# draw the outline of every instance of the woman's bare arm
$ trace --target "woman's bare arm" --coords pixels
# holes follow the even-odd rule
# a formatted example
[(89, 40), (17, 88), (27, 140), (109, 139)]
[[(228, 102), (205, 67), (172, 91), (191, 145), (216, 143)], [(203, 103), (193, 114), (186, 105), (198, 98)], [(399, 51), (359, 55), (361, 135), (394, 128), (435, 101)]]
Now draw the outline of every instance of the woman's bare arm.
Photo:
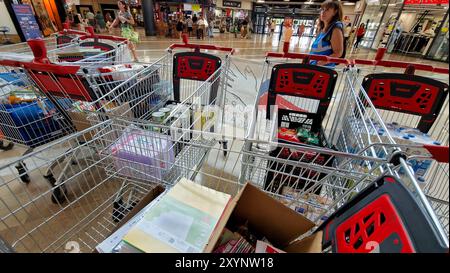
[(338, 28), (334, 28), (332, 33), (330, 43), (331, 41), (331, 45), (333, 52), (330, 56), (331, 57), (340, 58), (342, 55), (344, 50), (343, 46), (344, 42), (343, 34), (341, 30)]

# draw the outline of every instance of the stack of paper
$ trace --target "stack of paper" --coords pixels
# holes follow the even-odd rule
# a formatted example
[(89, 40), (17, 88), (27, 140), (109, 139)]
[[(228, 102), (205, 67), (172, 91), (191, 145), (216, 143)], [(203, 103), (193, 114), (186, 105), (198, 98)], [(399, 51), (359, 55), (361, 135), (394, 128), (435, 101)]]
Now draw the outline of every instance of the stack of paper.
[(150, 253), (171, 252), (194, 253), (203, 252), (218, 222), (231, 199), (230, 195), (205, 187), (183, 178), (152, 208), (146, 212), (141, 220), (124, 236), (123, 241), (144, 252)]

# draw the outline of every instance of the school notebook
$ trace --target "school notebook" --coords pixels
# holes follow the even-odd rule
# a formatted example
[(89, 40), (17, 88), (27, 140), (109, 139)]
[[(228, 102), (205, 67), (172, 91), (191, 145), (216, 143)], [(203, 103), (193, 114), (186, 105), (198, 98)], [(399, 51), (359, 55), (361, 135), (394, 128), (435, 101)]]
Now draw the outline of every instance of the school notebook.
[(170, 252), (193, 253), (203, 252), (211, 236), (227, 205), (231, 199), (230, 195), (202, 186), (186, 179), (182, 178), (154, 207), (147, 211), (142, 219), (124, 236), (123, 241), (144, 252), (151, 253), (165, 253)]

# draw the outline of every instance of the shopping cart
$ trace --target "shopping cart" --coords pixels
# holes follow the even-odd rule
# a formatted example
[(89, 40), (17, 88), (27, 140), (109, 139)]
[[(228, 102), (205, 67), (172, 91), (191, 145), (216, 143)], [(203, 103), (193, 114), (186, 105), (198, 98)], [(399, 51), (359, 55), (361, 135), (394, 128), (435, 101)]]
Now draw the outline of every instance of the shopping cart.
[[(342, 205), (358, 192), (366, 188), (368, 184), (349, 179), (335, 179), (327, 180), (329, 176), (323, 169), (332, 168), (346, 169), (350, 172), (373, 173), (377, 175), (391, 172), (392, 156), (403, 152), (409, 154), (408, 161), (412, 166), (416, 178), (423, 183), (413, 182), (433, 188), (433, 195), (427, 194), (428, 202), (431, 203), (443, 229), (448, 235), (448, 182), (443, 182), (448, 180), (448, 159), (443, 161), (429, 160), (430, 154), (427, 148), (434, 147), (436, 143), (427, 145), (414, 143), (398, 144), (388, 131), (381, 116), (364, 89), (356, 87), (361, 85), (359, 79), (363, 80), (355, 63), (376, 64), (382, 65), (381, 61), (350, 60), (348, 61), (313, 55), (285, 53), (268, 53), (267, 57), (289, 58), (309, 60), (322, 60), (326, 62), (347, 63), (342, 75), (343, 89), (334, 88), (337, 73), (333, 70), (306, 64), (277, 63), (264, 71), (270, 71), (270, 81), (262, 81), (261, 90), (268, 90), (268, 101), (260, 107), (260, 96), (255, 102), (252, 122), (247, 137), (259, 141), (248, 141), (245, 150), (253, 152), (243, 160), (247, 166), (243, 179), (252, 181), (266, 191), (283, 197), (290, 196), (302, 196), (307, 199), (313, 196), (312, 207), (345, 194), (346, 198), (333, 205)], [(370, 160), (359, 162), (348, 161), (321, 151), (321, 149), (354, 154), (376, 158), (385, 159), (388, 164), (379, 165)], [(291, 147), (282, 147), (268, 144), (272, 139), (278, 142), (290, 143)], [(295, 96), (293, 104), (277, 98), (283, 95)], [(304, 143), (319, 147), (319, 150), (305, 150)], [(331, 192), (324, 185), (324, 180), (335, 187)], [(327, 218), (317, 215), (313, 219), (317, 223)], [(402, 180), (406, 172), (400, 171), (396, 175)], [(443, 144), (444, 148), (436, 150), (446, 153), (448, 144)], [(435, 166), (435, 174), (430, 169), (431, 165)], [(270, 67), (271, 61), (266, 59), (266, 65)], [(305, 207), (294, 206), (305, 212)], [(380, 125), (383, 129), (384, 134), (379, 133)], [(272, 105), (277, 105), (278, 109), (271, 109)], [(305, 167), (312, 164), (315, 168)], [(448, 131), (443, 138), (448, 138)], [(440, 115), (446, 118), (448, 124), (448, 116)], [(304, 130), (309, 131), (305, 137)], [(418, 65), (419, 69), (426, 67)], [(390, 62), (391, 67), (396, 63)], [(429, 176), (423, 177), (424, 172)], [(336, 137), (338, 131), (340, 136)]]
[(88, 32), (91, 34), (92, 27), (87, 28), (88, 31), (89, 32), (82, 31), (70, 29), (70, 24), (68, 23), (63, 23), (63, 30), (55, 34), (56, 36), (56, 43), (57, 47), (64, 45), (68, 43), (72, 43), (77, 37), (88, 35)]
[[(52, 74), (59, 65), (66, 69), (62, 75), (67, 78), (64, 74), (74, 70), (74, 65), (78, 65), (78, 70), (81, 66), (86, 74), (98, 66), (113, 65), (121, 54), (122, 45), (126, 45), (126, 41), (121, 38), (89, 35), (79, 37), (87, 45), (101, 46), (99, 39), (107, 40), (118, 44), (117, 49), (102, 51), (97, 55), (71, 62), (69, 66), (66, 62), (60, 62), (56, 65), (51, 63), (54, 58), (48, 57), (46, 49), (47, 42), (43, 40), (31, 40), (27, 42), (33, 55), (18, 53), (11, 55), (11, 53), (3, 55), (0, 59), (1, 71), (1, 92), (2, 102), (0, 108), (0, 112), (2, 116), (1, 128), (2, 134), (2, 151), (12, 148), (12, 142), (24, 145), (29, 148), (25, 153), (29, 152), (33, 149), (64, 135), (72, 133), (77, 129), (83, 129), (90, 125), (84, 115), (74, 109), (82, 107), (68, 96), (58, 98), (50, 95), (44, 91), (48, 89), (56, 91), (64, 90), (66, 85), (64, 81), (57, 83), (45, 75)], [(16, 166), (24, 182), (30, 182), (27, 174), (25, 165), (21, 164)], [(78, 43), (72, 43), (63, 47), (52, 50), (50, 55), (54, 57), (68, 48), (75, 46)], [(3, 143), (5, 139), (11, 141), (7, 145)], [(53, 180), (49, 173), (48, 177)], [(80, 89), (79, 85), (74, 87)]]
[[(421, 145), (435, 145), (448, 146), (448, 98), (448, 70), (427, 65), (403, 62), (387, 61), (382, 60), (385, 49), (380, 49), (377, 53), (376, 60), (353, 60), (358, 67), (355, 72), (362, 79), (355, 82), (342, 92), (342, 96), (340, 102), (336, 104), (337, 108), (334, 121), (330, 123), (330, 138), (337, 149), (352, 153), (363, 149), (374, 143), (381, 143), (388, 144), (379, 149), (371, 149), (371, 153), (380, 157), (384, 157), (395, 152), (392, 148), (401, 150), (413, 155), (407, 162), (413, 170), (414, 175), (448, 233), (448, 179), (449, 175), (448, 164), (439, 162), (420, 159), (424, 156), (427, 157), (429, 153), (426, 149), (420, 148)], [(383, 71), (387, 66), (394, 72), (387, 73)], [(425, 76), (414, 75), (416, 70)], [(370, 70), (364, 71), (366, 66), (370, 66)], [(395, 68), (399, 70), (396, 74)]]
[[(333, 213), (347, 203), (349, 196), (355, 193), (358, 184), (363, 184), (368, 188), (378, 183), (379, 177), (388, 175), (397, 179), (398, 168), (408, 168), (403, 158), (398, 156), (399, 166), (389, 163), (390, 158), (371, 157), (361, 154), (345, 153), (318, 147), (269, 142), (265, 145), (299, 150), (304, 153), (310, 152), (326, 154), (342, 164), (327, 168), (310, 162), (306, 163), (288, 158), (273, 158), (262, 152), (247, 149), (249, 142), (256, 144), (262, 141), (234, 137), (227, 149), (228, 153), (224, 156), (224, 148), (217, 142), (224, 136), (212, 132), (187, 130), (198, 140), (208, 140), (214, 145), (206, 146), (193, 140), (188, 141), (178, 140), (169, 135), (170, 127), (144, 122), (134, 122), (112, 118), (87, 129), (57, 140), (53, 146), (25, 155), (21, 160), (28, 163), (30, 176), (37, 180), (33, 190), (23, 184), (13, 170), (15, 161), (0, 168), (2, 183), (0, 189), (0, 236), (10, 251), (25, 252), (70, 252), (72, 246), (83, 252), (90, 252), (108, 236), (138, 202), (157, 185), (165, 185), (168, 189), (179, 180), (172, 180), (175, 173), (178, 179), (185, 177), (203, 185), (235, 196), (246, 181), (254, 181), (251, 176), (271, 170), (266, 166), (257, 165), (248, 157), (256, 157), (299, 169), (324, 173), (325, 177), (318, 179), (318, 175), (308, 177), (310, 183), (321, 186), (323, 192), (319, 195), (291, 191), (289, 195), (266, 192), (319, 224), (327, 217), (334, 218)], [(408, 234), (411, 228), (407, 219), (411, 215), (403, 212), (412, 204), (426, 209), (419, 210), (427, 221), (416, 222), (434, 233), (423, 233), (422, 240), (438, 242), (431, 250), (438, 251), (445, 248), (445, 239), (439, 231), (439, 224), (417, 184), (408, 184), (406, 178), (400, 183), (408, 186), (407, 191), (414, 199), (407, 204), (393, 203), (407, 224), (403, 231)], [(175, 155), (174, 148), (180, 144), (192, 149), (206, 149), (207, 153), (194, 165), (182, 154)], [(38, 178), (55, 162), (59, 162), (54, 172), (62, 184), (53, 187)], [(47, 201), (61, 185), (66, 187), (64, 203), (53, 204)], [(277, 174), (294, 180), (305, 179), (305, 175), (282, 168)], [(350, 164), (371, 166), (370, 170), (362, 171), (356, 168), (348, 168)], [(354, 180), (354, 185), (347, 189), (337, 182)], [(418, 246), (415, 240), (415, 251), (424, 251), (423, 242)], [(378, 236), (384, 230), (377, 227), (373, 236)], [(396, 216), (388, 211), (385, 219)], [(384, 173), (379, 172), (381, 166), (385, 169)], [(366, 239), (361, 247), (366, 249)]]

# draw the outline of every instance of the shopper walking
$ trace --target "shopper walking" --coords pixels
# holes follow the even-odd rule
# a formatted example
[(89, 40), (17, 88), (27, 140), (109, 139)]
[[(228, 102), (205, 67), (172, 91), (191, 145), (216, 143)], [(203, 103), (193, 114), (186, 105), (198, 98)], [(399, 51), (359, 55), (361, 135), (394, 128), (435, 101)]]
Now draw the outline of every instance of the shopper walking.
[(276, 26), (275, 20), (272, 19), (270, 25), (270, 36), (271, 38), (274, 34), (274, 33)]
[(200, 16), (197, 22), (198, 27), (197, 32), (197, 38), (200, 39), (204, 39), (205, 29), (205, 20), (203, 19), (203, 15), (200, 15)]
[(241, 38), (247, 38), (248, 28), (248, 19), (247, 17), (243, 20), (242, 24), (241, 33)]
[(182, 37), (184, 27), (184, 23), (182, 17), (179, 17), (176, 24), (176, 29), (178, 33), (179, 38), (183, 38)]
[(305, 25), (302, 23), (301, 23), (297, 30), (297, 34), (299, 38), (299, 39), (303, 36), (305, 29)]
[(364, 23), (361, 23), (358, 29), (357, 28), (356, 37), (356, 41), (354, 45), (354, 48), (358, 48), (360, 43), (363, 38), (365, 34), (365, 27)]
[(95, 27), (95, 17), (94, 13), (89, 10), (86, 14), (85, 17), (86, 21), (87, 19), (87, 24), (90, 26)]
[(214, 18), (210, 17), (208, 21), (206, 21), (206, 25), (208, 32), (208, 36), (209, 38), (213, 38), (214, 37), (213, 34), (214, 22)]
[(95, 16), (97, 32), (103, 32), (105, 30), (106, 26), (105, 20), (101, 12), (99, 11), (98, 10)]
[(193, 28), (193, 21), (191, 17), (189, 15), (187, 19), (186, 18), (186, 23), (188, 31), (189, 36), (193, 35), (192, 34)]
[(346, 56), (346, 52), (348, 45), (349, 40), (351, 33), (352, 30), (351, 23), (348, 23), (344, 30), (344, 52), (343, 56), (345, 57)]
[[(343, 24), (342, 21), (343, 12), (341, 3), (335, 0), (328, 0), (321, 4), (321, 7), (318, 28), (318, 33), (316, 38), (312, 45), (310, 54), (323, 55), (339, 58), (343, 57), (344, 49)], [(311, 64), (324, 65), (331, 67), (333, 67), (337, 64), (330, 63), (311, 61)]]
[(135, 23), (133, 17), (129, 11), (128, 6), (124, 0), (117, 1), (117, 3), (119, 10), (118, 15), (109, 28), (110, 29), (118, 25), (120, 26), (121, 32), (122, 37), (127, 38), (129, 41), (128, 45), (133, 55), (135, 61), (138, 61), (137, 54), (135, 48), (135, 43), (139, 42), (139, 37), (138, 33), (134, 31), (133, 26)]
[(75, 13), (74, 16), (73, 25), (76, 29), (81, 30), (82, 30), (82, 24), (83, 20), (80, 14), (79, 13)]

